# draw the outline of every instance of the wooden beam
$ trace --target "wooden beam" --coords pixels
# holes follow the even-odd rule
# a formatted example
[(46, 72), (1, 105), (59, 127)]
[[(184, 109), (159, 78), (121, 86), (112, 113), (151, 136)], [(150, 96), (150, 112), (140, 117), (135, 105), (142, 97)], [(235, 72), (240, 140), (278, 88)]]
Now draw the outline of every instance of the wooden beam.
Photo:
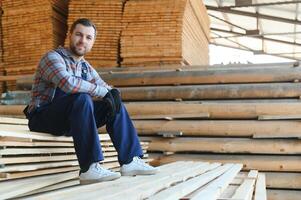
[(153, 200), (160, 200), (164, 199), (168, 200), (179, 199), (184, 196), (188, 195), (190, 193), (206, 184), (216, 178), (222, 174), (232, 166), (231, 164), (223, 165), (224, 166), (219, 166), (219, 164), (215, 164), (217, 165), (211, 169), (214, 169), (210, 171), (202, 174), (195, 178), (189, 180), (185, 182), (177, 184), (176, 186), (169, 188), (157, 193), (148, 199)]
[(237, 189), (231, 198), (235, 199), (250, 200), (252, 199), (256, 180), (257, 179), (258, 171), (254, 170), (251, 170), (248, 174), (247, 178), (245, 180), (244, 179), (242, 183)]
[(292, 139), (259, 139), (237, 138), (194, 138), (177, 138), (169, 139), (153, 137), (141, 137), (141, 141), (150, 141), (148, 151), (187, 152), (202, 152), (225, 153), (240, 153), (263, 154), (301, 154), (301, 140), (296, 139), (290, 140)]
[[(184, 113), (187, 114), (196, 115), (199, 113), (209, 113), (211, 119), (256, 119), (262, 115), (289, 115), (294, 116), (299, 114), (299, 110), (301, 110), (301, 104), (298, 102), (277, 102), (269, 101), (265, 102), (259, 100), (255, 102), (242, 101), (238, 102), (217, 101), (215, 102), (152, 102), (138, 102), (126, 103), (126, 107), (131, 116), (132, 117), (141, 116), (145, 117), (155, 115), (168, 116), (180, 114), (180, 115)], [(280, 106), (283, 109), (279, 109)]]
[(260, 173), (259, 172), (258, 177), (256, 181), (256, 185), (255, 190), (254, 200), (267, 200), (267, 194), (265, 182), (265, 175), (264, 173)]
[(137, 115), (131, 116), (131, 119), (163, 119), (167, 120), (182, 119), (189, 119), (196, 118), (194, 119), (206, 118), (210, 118), (209, 113), (198, 113), (194, 114), (180, 113), (182, 114), (178, 114), (162, 115)]
[[(194, 116), (200, 115), (202, 113), (208, 113), (211, 119), (256, 119), (260, 116), (266, 115), (277, 116), (281, 116), (286, 115), (291, 116), (295, 116), (299, 114), (299, 110), (301, 110), (301, 105), (299, 101), (293, 102), (284, 102), (280, 100), (273, 101), (271, 100), (266, 101), (258, 100), (251, 102), (245, 100), (243, 101), (235, 101), (231, 102), (225, 101), (211, 101), (189, 102), (175, 102), (171, 101), (165, 102), (133, 102), (125, 103), (127, 109), (132, 118), (132, 119), (140, 117), (140, 119), (145, 118), (150, 119), (154, 117), (160, 118), (171, 116), (189, 115)], [(22, 115), (23, 105), (0, 105), (0, 115)], [(283, 109), (279, 109), (280, 106)]]
[(232, 167), (219, 177), (210, 183), (208, 184), (201, 190), (193, 193), (191, 199), (190, 197), (191, 200), (206, 199), (217, 199), (223, 192), (228, 186), (232, 181), (238, 173), (241, 170), (242, 166), (241, 164), (236, 164), (232, 166)]
[(152, 158), (155, 160), (151, 163), (155, 165), (160, 165), (172, 162), (189, 160), (196, 161), (218, 162), (225, 163), (243, 163), (243, 170), (250, 170), (255, 169), (259, 171), (268, 171), (297, 172), (301, 172), (300, 164), (301, 160), (300, 156), (271, 155), (265, 156), (267, 155), (231, 155), (225, 154), (227, 155), (215, 154), (175, 154), (168, 156), (162, 156), (162, 154), (149, 154), (151, 159)]
[(172, 86), (150, 87), (139, 87), (121, 88), (121, 92), (123, 100), (170, 100), (181, 99), (185, 100), (190, 99), (190, 100), (219, 99), (237, 99), (260, 98), (299, 98), (301, 95), (301, 83), (277, 83), (269, 84), (241, 84), (207, 85), (183, 86)]
[(259, 137), (263, 138), (278, 137), (283, 137), (288, 138), (290, 137), (297, 138), (301, 137), (301, 123), (297, 121), (268, 121), (246, 120), (175, 120), (171, 121), (161, 120), (135, 120), (134, 124), (140, 135), (150, 135), (155, 134), (159, 132), (176, 132), (174, 131), (183, 132), (183, 136), (224, 136)]
[(268, 200), (296, 200), (300, 199), (301, 193), (301, 191), (299, 190), (279, 190), (269, 189), (268, 188), (267, 193)]
[(77, 171), (75, 172), (71, 172), (59, 174), (43, 176), (24, 179), (19, 180), (15, 180), (8, 182), (1, 182), (0, 185), (0, 198), (3, 199), (12, 198), (29, 192), (41, 188), (57, 183), (58, 183), (78, 177), (78, 173)]
[(258, 115), (258, 120), (278, 120), (293, 119), (301, 119), (301, 115), (260, 115), (259, 117)]
[(197, 84), (230, 83), (252, 83), (275, 82), (283, 82), (292, 81), (296, 79), (301, 79), (301, 69), (297, 68), (292, 68), (264, 69), (254, 69), (214, 69), (210, 70), (174, 71), (153, 72), (133, 73), (129, 73), (107, 74), (102, 76), (108, 83), (117, 86), (127, 86), (150, 85), (163, 85), (184, 84), (182, 85), (191, 84)]
[(266, 184), (267, 188), (274, 189), (296, 189), (300, 190), (301, 188), (301, 173), (297, 173), (289, 172), (291, 173), (279, 172), (265, 172), (266, 178)]

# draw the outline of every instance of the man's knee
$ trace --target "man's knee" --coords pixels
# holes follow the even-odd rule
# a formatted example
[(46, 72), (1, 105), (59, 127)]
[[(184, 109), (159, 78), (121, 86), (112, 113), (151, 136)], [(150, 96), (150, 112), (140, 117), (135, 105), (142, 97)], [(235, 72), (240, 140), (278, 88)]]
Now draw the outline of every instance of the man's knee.
[(78, 93), (73, 95), (72, 94), (73, 102), (74, 104), (83, 106), (84, 105), (93, 106), (93, 102), (91, 96), (89, 94), (85, 93)]

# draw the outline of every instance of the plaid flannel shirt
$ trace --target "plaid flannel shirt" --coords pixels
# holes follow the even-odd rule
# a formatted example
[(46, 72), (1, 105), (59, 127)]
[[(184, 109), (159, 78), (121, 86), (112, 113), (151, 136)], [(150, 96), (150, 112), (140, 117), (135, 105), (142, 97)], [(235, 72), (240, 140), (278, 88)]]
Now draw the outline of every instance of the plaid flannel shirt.
[[(87, 93), (94, 97), (101, 97), (105, 96), (108, 90), (112, 89), (109, 85), (102, 80), (94, 68), (84, 59), (77, 62), (71, 57), (71, 54), (68, 49), (60, 47), (58, 49), (50, 51), (43, 56), (36, 70), (34, 78), (34, 82), (32, 88), (31, 101), (29, 105), (29, 110), (45, 105), (51, 102), (54, 97), (56, 88), (59, 88), (66, 93), (70, 94), (79, 93)], [(85, 81), (82, 77), (82, 70), (85, 70)]]

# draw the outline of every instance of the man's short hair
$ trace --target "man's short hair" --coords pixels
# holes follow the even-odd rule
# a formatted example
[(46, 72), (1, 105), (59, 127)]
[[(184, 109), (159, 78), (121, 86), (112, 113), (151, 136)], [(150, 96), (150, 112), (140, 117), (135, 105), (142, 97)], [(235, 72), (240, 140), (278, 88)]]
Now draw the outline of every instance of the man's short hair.
[(73, 23), (70, 29), (70, 33), (72, 34), (77, 24), (80, 24), (87, 27), (92, 27), (94, 28), (95, 34), (94, 36), (96, 37), (97, 31), (95, 24), (90, 20), (86, 18), (81, 18), (79, 19), (78, 19), (74, 22)]

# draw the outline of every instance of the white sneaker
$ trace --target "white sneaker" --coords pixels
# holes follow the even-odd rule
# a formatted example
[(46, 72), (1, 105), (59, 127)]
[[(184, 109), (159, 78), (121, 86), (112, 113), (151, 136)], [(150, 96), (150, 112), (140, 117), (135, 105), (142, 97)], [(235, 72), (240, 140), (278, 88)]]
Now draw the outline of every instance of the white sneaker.
[(143, 175), (150, 175), (155, 174), (159, 171), (158, 168), (153, 167), (147, 164), (139, 157), (134, 157), (132, 162), (131, 163), (122, 165), (121, 169), (120, 170), (122, 175), (125, 176)]
[(91, 164), (87, 172), (81, 173), (79, 177), (80, 181), (80, 184), (87, 184), (94, 183), (98, 182), (115, 180), (121, 176), (120, 173), (114, 172), (104, 168), (100, 166), (101, 165), (97, 162)]

